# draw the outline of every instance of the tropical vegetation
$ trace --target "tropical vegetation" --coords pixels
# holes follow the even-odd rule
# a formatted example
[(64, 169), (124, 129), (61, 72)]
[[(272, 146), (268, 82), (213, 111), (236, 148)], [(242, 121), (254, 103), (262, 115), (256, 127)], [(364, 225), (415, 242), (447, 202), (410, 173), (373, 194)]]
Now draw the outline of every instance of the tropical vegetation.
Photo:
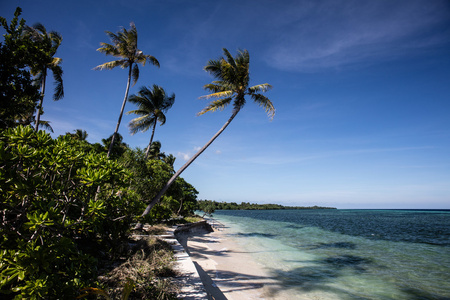
[(164, 89), (156, 84), (151, 89), (144, 87), (141, 88), (137, 95), (131, 95), (128, 100), (130, 102), (137, 105), (138, 109), (127, 112), (127, 114), (135, 114), (139, 116), (131, 121), (129, 124), (131, 134), (134, 134), (140, 131), (144, 132), (151, 128), (152, 130), (149, 144), (146, 150), (145, 157), (147, 159), (153, 140), (157, 123), (159, 122), (161, 126), (165, 124), (166, 120), (165, 113), (173, 106), (175, 99), (175, 94), (167, 95)]
[[(137, 30), (132, 22), (129, 30), (122, 28), (118, 33), (106, 32), (113, 43), (102, 43), (98, 51), (118, 59), (96, 66), (97, 70), (112, 69), (118, 66), (128, 70), (127, 88), (114, 134), (98, 142), (90, 144), (86, 130), (78, 129), (55, 138), (40, 128), (51, 129), (43, 126), (50, 123), (41, 119), (47, 73), (51, 70), (55, 83), (54, 101), (64, 96), (61, 61), (55, 54), (62, 41), (61, 35), (54, 31), (48, 31), (41, 23), (28, 28), (24, 19), (19, 19), (22, 10), (18, 7), (10, 23), (1, 16), (0, 23), (5, 30), (4, 39), (0, 44), (0, 200), (0, 299), (69, 299), (93, 296), (169, 299), (174, 297), (175, 290), (168, 277), (175, 275), (170, 266), (173, 259), (170, 246), (156, 239), (135, 240), (131, 238), (136, 224), (149, 224), (144, 230), (153, 232), (159, 222), (181, 222), (193, 219), (194, 211), (199, 209), (197, 198), (198, 190), (179, 175), (225, 130), (244, 105), (247, 96), (264, 108), (272, 119), (275, 110), (271, 101), (261, 94), (271, 87), (267, 84), (249, 86), (249, 53), (240, 50), (235, 58), (224, 48), (224, 57), (209, 62), (204, 69), (218, 79), (204, 88), (212, 93), (203, 98), (214, 99), (200, 114), (225, 108), (228, 104), (233, 103), (233, 111), (229, 120), (201, 150), (176, 173), (174, 169), (175, 155), (164, 152), (162, 142), (153, 140), (157, 122), (162, 125), (166, 122), (165, 114), (174, 104), (175, 94), (168, 95), (163, 88), (157, 85), (141, 88), (137, 94), (128, 97), (132, 79), (134, 85), (139, 77), (138, 63), (144, 65), (148, 62), (159, 67), (159, 63), (153, 56), (144, 54), (137, 47)], [(129, 123), (131, 133), (153, 129), (146, 150), (129, 148), (118, 131), (127, 99), (138, 107), (130, 112), (138, 116)]]
[(133, 85), (136, 84), (139, 77), (139, 68), (138, 64), (145, 66), (146, 62), (148, 62), (158, 67), (160, 66), (159, 61), (151, 55), (147, 55), (137, 48), (138, 37), (137, 30), (134, 23), (130, 23), (130, 30), (123, 28), (117, 33), (106, 31), (106, 33), (111, 40), (113, 44), (101, 43), (101, 47), (96, 50), (99, 52), (119, 58), (119, 59), (104, 63), (94, 68), (94, 70), (110, 70), (119, 67), (124, 69), (128, 69), (128, 76), (126, 89), (119, 116), (114, 133), (113, 133), (110, 146), (107, 155), (109, 157), (121, 122), (130, 87), (131, 79), (133, 79)]
[(34, 120), (33, 116), (40, 98), (39, 87), (35, 85), (30, 72), (30, 67), (40, 60), (40, 52), (36, 43), (25, 36), (25, 19), (19, 19), (21, 13), (21, 9), (17, 8), (12, 19), (9, 24), (4, 17), (0, 17), (0, 22), (6, 33), (3, 35), (4, 39), (0, 44), (0, 130), (20, 125), (30, 125)]
[[(37, 23), (31, 27), (27, 26), (25, 28), (25, 36), (30, 39), (38, 45), (38, 48), (41, 53), (40, 57), (41, 59), (30, 66), (31, 70), (31, 74), (35, 76), (35, 80), (40, 88), (40, 99), (36, 114), (35, 125), (35, 130), (38, 131), (40, 124), (41, 126), (40, 118), (43, 113), (43, 102), (45, 94), (46, 82), (48, 71), (52, 72), (55, 83), (56, 83), (53, 98), (53, 100), (60, 100), (64, 95), (63, 81), (62, 76), (63, 72), (61, 67), (62, 59), (54, 56), (62, 42), (62, 38), (61, 34), (55, 31), (47, 32), (45, 26), (40, 23)], [(43, 124), (48, 126), (48, 122), (44, 122)]]

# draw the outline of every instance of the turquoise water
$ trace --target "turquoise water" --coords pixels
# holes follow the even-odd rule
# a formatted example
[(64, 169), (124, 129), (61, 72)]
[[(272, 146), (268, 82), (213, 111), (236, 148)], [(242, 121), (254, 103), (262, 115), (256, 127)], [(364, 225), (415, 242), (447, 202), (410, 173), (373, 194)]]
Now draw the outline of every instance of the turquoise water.
[(301, 299), (305, 298), (328, 299), (450, 299), (450, 211), (382, 210), (278, 210), (276, 211), (216, 211), (213, 217), (226, 225), (226, 233), (245, 249), (252, 253), (253, 258), (267, 269), (272, 277), (281, 284), (282, 289), (274, 292), (274, 297), (282, 299)]

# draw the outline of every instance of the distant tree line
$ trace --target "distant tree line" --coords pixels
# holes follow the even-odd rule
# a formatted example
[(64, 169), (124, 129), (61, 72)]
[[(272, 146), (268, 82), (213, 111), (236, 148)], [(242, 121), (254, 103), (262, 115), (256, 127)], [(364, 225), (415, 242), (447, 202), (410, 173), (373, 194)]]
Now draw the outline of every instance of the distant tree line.
[(259, 204), (246, 202), (242, 202), (238, 204), (234, 202), (219, 202), (211, 200), (197, 200), (197, 207), (198, 209), (207, 213), (211, 213), (217, 210), (281, 210), (304, 209), (337, 209), (333, 207), (311, 206), (285, 206), (278, 204)]

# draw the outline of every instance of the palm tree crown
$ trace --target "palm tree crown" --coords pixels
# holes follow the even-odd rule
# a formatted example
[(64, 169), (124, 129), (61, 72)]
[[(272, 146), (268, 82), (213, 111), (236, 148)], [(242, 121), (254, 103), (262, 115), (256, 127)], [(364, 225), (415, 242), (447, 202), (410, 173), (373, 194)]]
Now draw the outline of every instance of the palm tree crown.
[(62, 37), (58, 32), (54, 31), (47, 32), (46, 28), (41, 23), (37, 23), (31, 27), (27, 26), (25, 32), (34, 42), (38, 43), (40, 53), (39, 62), (35, 65), (31, 67), (31, 72), (35, 77), (36, 82), (41, 86), (41, 96), (40, 103), (37, 109), (35, 124), (35, 130), (37, 131), (40, 124), (40, 117), (43, 111), (42, 110), (43, 99), (45, 94), (45, 84), (48, 70), (52, 71), (53, 77), (56, 85), (54, 91), (53, 100), (59, 100), (64, 97), (64, 93), (62, 76), (63, 72), (61, 67), (62, 59), (54, 56), (62, 41)]
[(160, 66), (158, 60), (154, 57), (150, 55), (145, 55), (142, 51), (138, 49), (137, 43), (138, 39), (137, 31), (134, 23), (130, 23), (130, 30), (123, 28), (117, 33), (113, 33), (107, 30), (106, 33), (111, 40), (113, 44), (101, 43), (101, 47), (96, 50), (99, 52), (119, 58), (119, 59), (102, 64), (94, 68), (94, 70), (110, 70), (118, 66), (124, 69), (128, 68), (128, 79), (125, 94), (116, 128), (111, 141), (107, 156), (109, 157), (114, 143), (114, 141), (120, 125), (128, 95), (131, 79), (133, 79), (133, 85), (136, 83), (139, 77), (139, 69), (138, 64), (145, 66), (147, 61), (158, 67)]
[(250, 74), (249, 71), (249, 62), (250, 58), (247, 50), (241, 51), (240, 49), (235, 59), (228, 50), (224, 48), (224, 57), (217, 60), (210, 60), (203, 69), (219, 80), (217, 80), (205, 85), (204, 88), (212, 92), (211, 94), (201, 97), (207, 99), (215, 98), (216, 100), (210, 102), (208, 106), (198, 113), (199, 116), (207, 112), (213, 112), (217, 110), (222, 110), (233, 101), (233, 115), (237, 114), (241, 108), (245, 105), (246, 101), (245, 96), (250, 96), (254, 102), (264, 108), (271, 120), (275, 114), (275, 109), (272, 103), (267, 97), (263, 96), (260, 92), (265, 92), (273, 87), (269, 83), (261, 84), (249, 87)]
[[(233, 101), (233, 111), (231, 116), (228, 120), (216, 134), (192, 157), (177, 171), (157, 195), (151, 201), (142, 215), (143, 216), (149, 213), (152, 207), (156, 204), (171, 185), (181, 174), (226, 128), (245, 104), (246, 101), (245, 96), (250, 96), (254, 102), (264, 108), (270, 118), (273, 119), (275, 113), (275, 109), (271, 101), (260, 93), (270, 89), (272, 86), (266, 83), (249, 87), (249, 82), (250, 78), (249, 73), (249, 54), (247, 50), (239, 51), (236, 57), (232, 56), (227, 49), (223, 48), (224, 56), (217, 60), (210, 60), (204, 68), (207, 72), (211, 73), (217, 80), (203, 87), (213, 93), (200, 98), (212, 99), (211, 98), (217, 99), (209, 103), (207, 107), (202, 110), (199, 115), (218, 110), (222, 110)], [(135, 229), (140, 229), (143, 225), (139, 223)]]
[(145, 55), (142, 51), (137, 48), (137, 43), (138, 39), (137, 30), (134, 23), (130, 23), (130, 30), (123, 28), (117, 33), (113, 33), (109, 31), (105, 31), (108, 36), (111, 40), (113, 44), (101, 43), (101, 47), (96, 50), (99, 52), (116, 57), (121, 59), (108, 62), (100, 65), (94, 68), (96, 70), (103, 70), (105, 69), (110, 70), (119, 66), (124, 69), (130, 68), (133, 80), (133, 85), (136, 83), (139, 77), (139, 69), (138, 64), (145, 66), (147, 61), (156, 66), (159, 67), (160, 65), (157, 59), (151, 55)]
[(140, 131), (144, 132), (151, 128), (152, 128), (152, 132), (149, 144), (146, 151), (145, 158), (147, 158), (151, 147), (155, 131), (156, 125), (159, 121), (160, 125), (164, 125), (166, 121), (165, 113), (173, 106), (175, 99), (175, 94), (168, 96), (163, 88), (157, 85), (153, 85), (152, 89), (145, 87), (141, 87), (141, 88), (137, 95), (133, 95), (128, 98), (128, 101), (137, 105), (138, 109), (127, 112), (127, 114), (135, 114), (139, 116), (128, 123), (132, 135)]

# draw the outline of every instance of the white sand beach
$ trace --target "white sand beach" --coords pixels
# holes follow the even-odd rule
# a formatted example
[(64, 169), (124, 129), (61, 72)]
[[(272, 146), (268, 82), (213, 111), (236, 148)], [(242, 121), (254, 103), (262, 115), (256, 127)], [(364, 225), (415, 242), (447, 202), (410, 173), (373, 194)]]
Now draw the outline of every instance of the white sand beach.
[(207, 291), (211, 298), (217, 300), (229, 299), (233, 300), (244, 299), (281, 299), (275, 295), (280, 288), (275, 280), (273, 280), (263, 266), (257, 263), (252, 259), (251, 254), (242, 249), (227, 236), (226, 231), (215, 231), (210, 233), (205, 231), (200, 231), (195, 233), (181, 234), (177, 236), (178, 239), (190, 256), (195, 265)]

